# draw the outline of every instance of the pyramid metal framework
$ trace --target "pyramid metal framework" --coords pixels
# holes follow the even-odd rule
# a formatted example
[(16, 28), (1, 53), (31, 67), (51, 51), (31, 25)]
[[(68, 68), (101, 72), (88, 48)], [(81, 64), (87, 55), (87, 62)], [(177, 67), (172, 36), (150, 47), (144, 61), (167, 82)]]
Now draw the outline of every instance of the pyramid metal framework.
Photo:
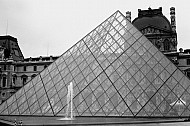
[(0, 114), (9, 115), (30, 115), (53, 116), (66, 116), (68, 106), (67, 103), (67, 98), (68, 86), (72, 81), (73, 87), (73, 112), (75, 116), (127, 116), (138, 117), (142, 116), (146, 117), (163, 116), (175, 116), (179, 117), (184, 116), (189, 116), (190, 112), (190, 81), (180, 69), (178, 68), (164, 55), (140, 32), (118, 11), (117, 11), (73, 46), (62, 55), (54, 62), (12, 96), (0, 106)]

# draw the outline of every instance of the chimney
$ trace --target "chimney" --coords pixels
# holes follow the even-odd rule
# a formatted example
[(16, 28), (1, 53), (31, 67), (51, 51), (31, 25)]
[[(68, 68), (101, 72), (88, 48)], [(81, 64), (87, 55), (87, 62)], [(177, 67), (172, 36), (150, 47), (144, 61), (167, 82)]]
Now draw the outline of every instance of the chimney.
[(51, 54), (50, 59), (51, 62), (53, 60), (53, 56)]
[(131, 12), (129, 11), (126, 12), (126, 17), (129, 22), (131, 22)]
[(180, 47), (179, 52), (182, 53), (183, 51), (182, 47), (181, 49)]
[(32, 61), (32, 57), (30, 57), (29, 60), (30, 63)]
[(42, 61), (42, 56), (40, 56), (39, 59), (39, 61)]
[(170, 9), (170, 14), (171, 18), (170, 16), (171, 20), (171, 24), (172, 30), (174, 32), (176, 32), (176, 26), (175, 13), (175, 9), (176, 8), (172, 7)]

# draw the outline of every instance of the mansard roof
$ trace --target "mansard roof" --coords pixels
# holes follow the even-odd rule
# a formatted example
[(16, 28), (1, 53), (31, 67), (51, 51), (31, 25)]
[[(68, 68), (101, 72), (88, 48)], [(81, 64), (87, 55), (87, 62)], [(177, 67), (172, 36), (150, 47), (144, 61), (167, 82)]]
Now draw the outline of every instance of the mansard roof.
[(172, 30), (171, 25), (169, 21), (162, 13), (162, 9), (161, 7), (158, 9), (153, 9), (149, 8), (148, 10), (143, 10), (139, 9), (138, 12), (138, 17), (136, 18), (132, 21), (133, 25), (137, 27), (140, 30), (146, 28), (144, 27), (152, 26), (159, 29), (169, 31), (171, 32)]

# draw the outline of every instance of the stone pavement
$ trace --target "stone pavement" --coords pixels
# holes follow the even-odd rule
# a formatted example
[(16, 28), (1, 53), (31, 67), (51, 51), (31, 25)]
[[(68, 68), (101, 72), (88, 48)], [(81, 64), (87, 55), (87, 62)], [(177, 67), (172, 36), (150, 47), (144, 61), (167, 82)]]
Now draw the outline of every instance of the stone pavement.
[(111, 117), (113, 118), (95, 117), (78, 117), (73, 120), (58, 120), (63, 117), (50, 117), (32, 116), (0, 116), (0, 121), (1, 123), (5, 123), (11, 125), (19, 124), (26, 125), (63, 125), (61, 126), (68, 125), (66, 126), (70, 125), (75, 126), (75, 125), (80, 126), (88, 125), (99, 126), (105, 126), (103, 125), (110, 126), (190, 126), (190, 122), (184, 121), (186, 119), (168, 118), (167, 119), (161, 118), (117, 118)]

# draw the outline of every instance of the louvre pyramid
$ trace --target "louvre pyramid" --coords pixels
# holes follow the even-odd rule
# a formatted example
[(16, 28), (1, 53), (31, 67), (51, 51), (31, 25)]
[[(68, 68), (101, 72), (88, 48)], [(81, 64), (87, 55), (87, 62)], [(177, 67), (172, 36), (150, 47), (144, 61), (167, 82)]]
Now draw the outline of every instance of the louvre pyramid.
[(53, 116), (62, 116), (66, 115), (68, 105), (67, 104), (67, 94), (68, 86), (72, 81), (74, 90), (73, 103), (73, 112), (75, 116), (127, 116), (138, 117), (142, 116), (146, 117), (163, 116), (188, 116), (190, 107), (190, 80), (169, 60), (144, 36), (118, 11), (117, 11), (78, 42), (68, 50), (49, 66), (45, 69), (37, 76), (29, 82), (0, 106), (0, 113), (6, 115), (30, 115)]

